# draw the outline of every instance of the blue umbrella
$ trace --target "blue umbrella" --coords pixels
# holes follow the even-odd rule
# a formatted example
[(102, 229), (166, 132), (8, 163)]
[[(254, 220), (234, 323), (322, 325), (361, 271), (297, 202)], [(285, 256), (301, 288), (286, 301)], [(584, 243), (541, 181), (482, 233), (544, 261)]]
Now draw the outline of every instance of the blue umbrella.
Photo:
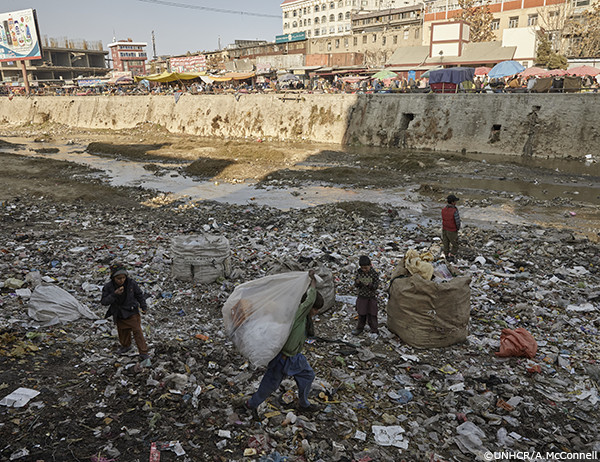
[(501, 62), (494, 66), (488, 73), (488, 77), (493, 78), (498, 78), (515, 75), (523, 71), (526, 68), (516, 61), (512, 60)]

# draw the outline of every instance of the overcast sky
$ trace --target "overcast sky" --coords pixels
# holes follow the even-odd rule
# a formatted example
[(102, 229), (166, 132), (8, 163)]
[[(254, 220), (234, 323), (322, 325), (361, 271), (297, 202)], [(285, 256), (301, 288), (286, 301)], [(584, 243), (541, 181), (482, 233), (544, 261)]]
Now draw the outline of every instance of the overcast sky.
[[(97, 1), (83, 0), (0, 0), (0, 13), (15, 11), (31, 8), (36, 9), (41, 35), (56, 38), (66, 37), (73, 40), (101, 41), (105, 50), (115, 36), (117, 40), (130, 38), (135, 41), (148, 43), (147, 51), (149, 58), (153, 55), (151, 37), (154, 30), (157, 55), (174, 55), (205, 50), (210, 51), (218, 49), (220, 41), (222, 48), (238, 39), (247, 40), (259, 39), (273, 41), (276, 35), (282, 34), (281, 1), (218, 0), (101, 0)], [(230, 10), (237, 13), (213, 11), (209, 9)], [(189, 7), (170, 6), (166, 4), (184, 5)]]

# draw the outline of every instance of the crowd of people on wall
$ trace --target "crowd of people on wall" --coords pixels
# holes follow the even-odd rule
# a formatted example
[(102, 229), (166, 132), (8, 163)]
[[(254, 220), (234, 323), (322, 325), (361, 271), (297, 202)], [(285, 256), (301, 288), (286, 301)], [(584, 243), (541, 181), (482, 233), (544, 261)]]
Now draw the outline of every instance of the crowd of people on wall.
[[(285, 92), (370, 94), (377, 93), (428, 93), (437, 91), (430, 86), (428, 78), (398, 76), (385, 79), (378, 79), (367, 76), (348, 75), (320, 76), (316, 75), (304, 80), (300, 78), (284, 80), (264, 78), (259, 81), (255, 78), (236, 81), (210, 83), (200, 79), (164, 83), (143, 81), (138, 83), (122, 85), (103, 85), (90, 87), (46, 85), (42, 84), (30, 88), (29, 95), (76, 96), (121, 95), (164, 95), (188, 93), (194, 95), (210, 94), (273, 93)], [(579, 76), (561, 75), (529, 75), (524, 77), (519, 74), (501, 78), (490, 78), (486, 75), (476, 75), (473, 81), (467, 80), (460, 83), (452, 92), (461, 93), (530, 93), (598, 92), (600, 88), (600, 74)], [(11, 96), (27, 95), (26, 88), (0, 85), (0, 96)]]

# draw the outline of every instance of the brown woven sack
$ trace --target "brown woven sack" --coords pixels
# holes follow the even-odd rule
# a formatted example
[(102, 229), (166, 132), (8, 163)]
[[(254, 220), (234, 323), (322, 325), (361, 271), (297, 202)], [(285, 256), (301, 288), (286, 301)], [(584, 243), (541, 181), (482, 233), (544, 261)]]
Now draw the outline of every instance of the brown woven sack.
[(387, 324), (390, 331), (394, 332), (406, 343), (417, 348), (429, 348), (444, 347), (467, 340), (470, 315), (470, 276), (457, 277), (449, 281), (440, 283), (428, 281), (417, 275), (407, 277), (399, 277), (392, 280), (387, 308), (388, 319)]

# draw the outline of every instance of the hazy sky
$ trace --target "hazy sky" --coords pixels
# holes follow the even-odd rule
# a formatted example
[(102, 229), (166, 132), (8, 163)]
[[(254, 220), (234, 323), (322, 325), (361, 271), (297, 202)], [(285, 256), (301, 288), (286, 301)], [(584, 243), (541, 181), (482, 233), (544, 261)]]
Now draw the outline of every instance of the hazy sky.
[[(41, 36), (58, 38), (65, 37), (75, 40), (101, 41), (105, 50), (115, 36), (117, 40), (130, 38), (135, 41), (148, 43), (147, 51), (149, 58), (153, 56), (151, 34), (154, 29), (157, 55), (173, 55), (205, 50), (217, 50), (220, 41), (222, 48), (237, 39), (248, 40), (259, 39), (273, 41), (276, 35), (282, 34), (281, 1), (218, 0), (42, 0), (0, 0), (0, 13), (31, 8), (36, 9)], [(238, 13), (217, 12), (209, 9), (230, 10)], [(166, 4), (187, 5), (183, 7), (170, 6)]]

